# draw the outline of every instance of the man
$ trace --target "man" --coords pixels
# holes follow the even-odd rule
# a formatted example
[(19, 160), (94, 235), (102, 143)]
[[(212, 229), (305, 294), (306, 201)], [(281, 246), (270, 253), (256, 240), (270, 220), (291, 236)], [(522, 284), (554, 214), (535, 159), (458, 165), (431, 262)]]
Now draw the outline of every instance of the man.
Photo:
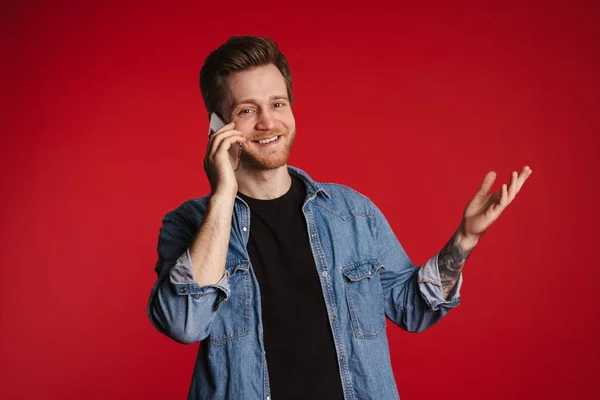
[[(189, 394), (189, 399), (398, 399), (398, 395), (391, 366), (385, 329), (386, 317), (405, 330), (419, 332), (431, 326), (458, 304), (464, 262), (486, 230), (512, 200), (532, 171), (527, 167), (511, 176), (510, 184), (488, 196), (496, 174), (488, 172), (478, 192), (466, 207), (461, 225), (445, 247), (422, 267), (413, 266), (381, 212), (369, 199), (345, 186), (314, 182), (304, 171), (286, 165), (296, 132), (292, 108), (292, 80), (287, 60), (273, 41), (265, 37), (233, 37), (208, 56), (200, 74), (200, 86), (208, 113), (218, 113), (227, 124), (210, 136), (205, 157), (205, 170), (211, 185), (211, 195), (187, 201), (164, 217), (158, 241), (157, 281), (150, 296), (148, 313), (156, 329), (181, 343), (201, 342)], [(237, 169), (240, 143), (242, 147)]]

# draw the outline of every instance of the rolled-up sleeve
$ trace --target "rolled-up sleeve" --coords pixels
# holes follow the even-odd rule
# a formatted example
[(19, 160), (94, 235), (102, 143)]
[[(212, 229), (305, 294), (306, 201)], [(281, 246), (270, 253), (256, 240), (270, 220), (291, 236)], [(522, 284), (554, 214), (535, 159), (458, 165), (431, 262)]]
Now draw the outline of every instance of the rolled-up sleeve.
[(147, 312), (152, 323), (159, 331), (181, 343), (194, 343), (205, 339), (210, 333), (210, 327), (221, 303), (229, 298), (230, 290), (228, 281), (229, 277), (226, 269), (221, 279), (215, 284), (203, 286), (198, 285), (193, 276), (193, 267), (189, 253), (189, 249), (195, 237), (198, 227), (198, 222), (186, 216), (183, 206), (165, 215), (160, 229), (157, 248), (158, 260), (155, 268), (158, 278), (151, 291)]
[(438, 260), (438, 254), (437, 254), (427, 261), (420, 269), (418, 275), (418, 280), (420, 292), (429, 309), (436, 311), (441, 307), (448, 309), (456, 307), (460, 304), (460, 289), (462, 285), (462, 272), (457, 283), (450, 294), (449, 298), (445, 299), (443, 295), (442, 285), (439, 271)]
[(188, 248), (176, 261), (169, 275), (169, 279), (175, 290), (178, 295), (190, 295), (196, 299), (207, 294), (215, 294), (219, 297), (218, 302), (225, 301), (229, 298), (230, 293), (230, 289), (228, 281), (229, 277), (228, 271), (226, 269), (221, 279), (213, 285), (199, 286), (195, 280), (193, 274), (193, 266)]

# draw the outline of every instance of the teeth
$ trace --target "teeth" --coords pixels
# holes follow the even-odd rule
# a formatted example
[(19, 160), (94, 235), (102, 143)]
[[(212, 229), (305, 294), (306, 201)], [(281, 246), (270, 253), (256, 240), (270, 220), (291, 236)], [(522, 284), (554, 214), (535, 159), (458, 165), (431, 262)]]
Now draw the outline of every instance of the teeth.
[(257, 141), (261, 144), (267, 144), (274, 141), (278, 139), (279, 136), (275, 136), (267, 139), (261, 140)]

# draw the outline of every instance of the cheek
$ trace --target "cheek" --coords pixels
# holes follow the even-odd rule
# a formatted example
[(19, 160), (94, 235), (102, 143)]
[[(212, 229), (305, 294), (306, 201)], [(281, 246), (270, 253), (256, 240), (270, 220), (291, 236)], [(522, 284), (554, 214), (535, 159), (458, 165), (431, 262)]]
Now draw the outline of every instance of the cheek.
[(294, 130), (295, 128), (295, 119), (292, 113), (290, 111), (289, 115), (286, 115), (285, 118), (282, 118), (282, 122), (288, 130)]
[(253, 132), (253, 123), (252, 123), (248, 121), (237, 120), (235, 124), (235, 125), (234, 129), (238, 130), (242, 132), (243, 136), (247, 136)]

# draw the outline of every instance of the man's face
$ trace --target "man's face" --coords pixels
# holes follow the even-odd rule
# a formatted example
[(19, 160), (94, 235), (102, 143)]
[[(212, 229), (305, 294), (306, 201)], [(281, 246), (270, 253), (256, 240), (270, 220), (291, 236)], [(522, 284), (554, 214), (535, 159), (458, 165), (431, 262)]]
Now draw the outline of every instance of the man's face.
[(247, 141), (244, 145), (241, 158), (241, 167), (256, 170), (263, 170), (274, 169), (286, 165), (295, 135), (295, 122), (287, 93), (285, 79), (274, 64), (270, 64), (232, 74), (227, 80), (228, 89), (225, 105), (224, 116), (230, 121), (235, 122), (235, 129), (242, 132)]

